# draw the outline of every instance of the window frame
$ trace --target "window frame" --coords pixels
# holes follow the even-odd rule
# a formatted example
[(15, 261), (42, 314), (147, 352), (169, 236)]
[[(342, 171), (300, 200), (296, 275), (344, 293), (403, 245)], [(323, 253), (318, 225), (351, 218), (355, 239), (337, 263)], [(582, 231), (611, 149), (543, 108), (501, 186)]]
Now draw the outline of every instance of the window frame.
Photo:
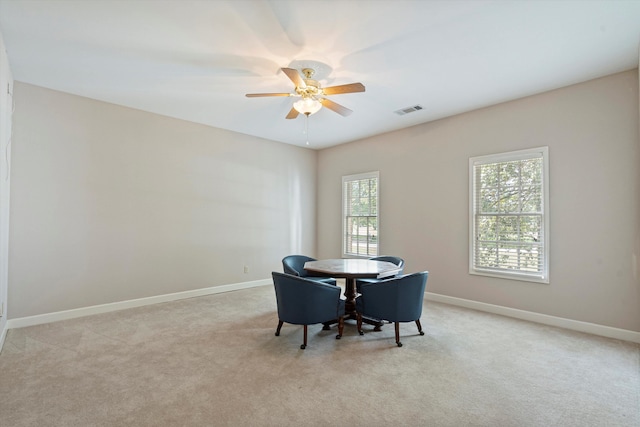
[[(341, 237), (342, 255), (343, 258), (369, 258), (380, 254), (380, 182), (379, 171), (374, 171), (363, 173), (343, 176), (341, 193), (342, 197), (342, 233)], [(376, 246), (376, 254), (361, 254), (347, 253), (347, 219), (348, 215), (347, 208), (347, 203), (346, 184), (350, 182), (372, 178), (376, 178), (376, 191), (375, 195), (376, 203), (375, 227), (377, 231), (376, 236), (377, 245)]]
[[(548, 146), (474, 157), (469, 158), (469, 274), (548, 284), (549, 280), (550, 226), (549, 203), (549, 159)], [(476, 179), (475, 166), (490, 164), (496, 164), (531, 159), (542, 158), (541, 186), (542, 194), (541, 200), (542, 206), (541, 212), (542, 218), (541, 224), (542, 232), (542, 248), (543, 252), (542, 259), (543, 265), (539, 273), (530, 273), (519, 270), (509, 271), (475, 267), (476, 219)]]

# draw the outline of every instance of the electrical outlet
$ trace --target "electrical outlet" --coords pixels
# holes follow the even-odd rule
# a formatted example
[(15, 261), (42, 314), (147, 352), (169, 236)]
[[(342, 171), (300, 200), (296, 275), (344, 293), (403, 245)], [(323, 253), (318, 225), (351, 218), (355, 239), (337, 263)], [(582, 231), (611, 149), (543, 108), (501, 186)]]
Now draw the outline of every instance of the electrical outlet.
[(244, 273), (247, 274), (249, 273), (249, 268), (248, 266), (244, 266)]

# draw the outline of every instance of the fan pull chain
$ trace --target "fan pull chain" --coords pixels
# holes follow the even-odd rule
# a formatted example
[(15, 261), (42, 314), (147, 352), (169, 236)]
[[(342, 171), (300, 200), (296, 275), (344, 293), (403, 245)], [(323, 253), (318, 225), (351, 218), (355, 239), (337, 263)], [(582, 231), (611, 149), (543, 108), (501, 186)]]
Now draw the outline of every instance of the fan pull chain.
[(310, 145), (309, 144), (308, 127), (309, 113), (305, 113), (306, 118), (305, 121), (305, 132), (304, 132), (306, 136), (306, 145)]

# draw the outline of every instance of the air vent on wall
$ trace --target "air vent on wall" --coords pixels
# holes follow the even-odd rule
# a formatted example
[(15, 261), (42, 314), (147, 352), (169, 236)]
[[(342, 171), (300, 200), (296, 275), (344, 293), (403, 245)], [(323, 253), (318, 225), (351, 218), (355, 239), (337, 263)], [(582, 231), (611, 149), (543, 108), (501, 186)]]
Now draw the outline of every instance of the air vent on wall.
[(420, 105), (416, 105), (414, 106), (413, 106), (401, 109), (400, 110), (396, 110), (395, 113), (399, 115), (404, 115), (413, 112), (418, 111), (423, 109), (424, 108)]

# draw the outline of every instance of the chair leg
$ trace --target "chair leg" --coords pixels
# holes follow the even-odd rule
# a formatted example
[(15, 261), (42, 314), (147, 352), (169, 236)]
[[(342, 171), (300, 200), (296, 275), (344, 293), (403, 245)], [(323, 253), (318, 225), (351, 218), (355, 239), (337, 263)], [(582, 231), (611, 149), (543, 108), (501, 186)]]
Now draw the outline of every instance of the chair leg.
[(395, 336), (396, 342), (398, 347), (402, 347), (402, 343), (400, 341), (399, 326), (399, 322), (395, 322)]
[(344, 328), (344, 318), (342, 315), (338, 320), (338, 334), (336, 337), (336, 339), (340, 339), (342, 336)]
[(275, 331), (275, 336), (279, 336), (280, 334), (280, 332), (284, 322), (280, 320), (279, 321), (276, 332)]
[(423, 332), (421, 324), (419, 319), (415, 321), (416, 324), (420, 335), (424, 335), (425, 333)]
[(299, 347), (304, 350), (306, 348), (307, 344), (307, 325), (303, 325), (304, 337), (303, 344)]
[(362, 314), (358, 312), (356, 317), (357, 319), (357, 328), (358, 332), (360, 335), (364, 335), (364, 333), (362, 330)]

